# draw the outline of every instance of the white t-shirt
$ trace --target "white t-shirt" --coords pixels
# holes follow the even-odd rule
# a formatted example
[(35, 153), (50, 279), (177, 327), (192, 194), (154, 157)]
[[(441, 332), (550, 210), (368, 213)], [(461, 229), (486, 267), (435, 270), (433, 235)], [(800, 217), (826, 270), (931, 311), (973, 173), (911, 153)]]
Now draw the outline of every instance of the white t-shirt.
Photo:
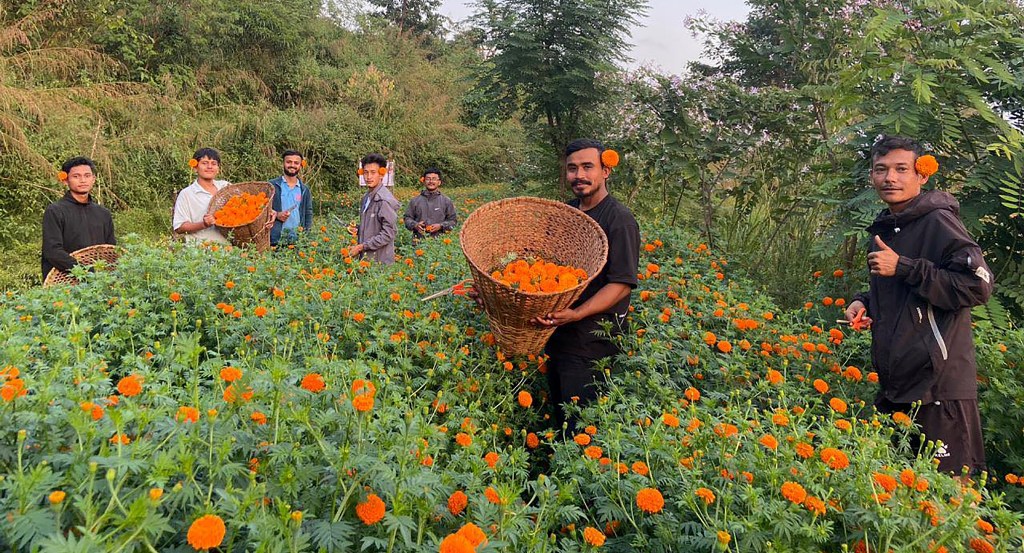
[[(192, 184), (184, 189), (178, 194), (173, 213), (172, 228), (176, 229), (185, 223), (202, 222), (204, 216), (207, 212), (213, 195), (208, 192), (195, 180)], [(184, 234), (185, 240), (216, 242), (226, 244), (230, 242), (214, 227), (212, 226), (193, 233)], [(228, 181), (214, 180), (214, 185), (219, 190), (230, 184)]]

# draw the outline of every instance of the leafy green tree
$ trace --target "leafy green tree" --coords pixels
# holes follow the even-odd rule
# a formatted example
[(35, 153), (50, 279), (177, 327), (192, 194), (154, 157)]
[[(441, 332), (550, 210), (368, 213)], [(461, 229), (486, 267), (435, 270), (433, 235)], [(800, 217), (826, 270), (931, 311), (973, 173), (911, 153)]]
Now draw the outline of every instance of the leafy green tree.
[(541, 124), (544, 139), (558, 151), (573, 137), (588, 133), (582, 124), (585, 115), (605, 100), (609, 90), (610, 74), (616, 71), (616, 63), (625, 60), (630, 30), (645, 12), (646, 0), (623, 0), (615, 3), (604, 0), (479, 0), (477, 21), (484, 30), (483, 45), (489, 54), (483, 79), (493, 97), (509, 111), (524, 110), (530, 121)]
[(442, 18), (437, 11), (441, 4), (441, 0), (369, 0), (369, 4), (377, 8), (373, 13), (384, 18), (393, 23), (399, 28), (399, 32), (407, 31), (417, 35), (439, 36), (442, 32)]

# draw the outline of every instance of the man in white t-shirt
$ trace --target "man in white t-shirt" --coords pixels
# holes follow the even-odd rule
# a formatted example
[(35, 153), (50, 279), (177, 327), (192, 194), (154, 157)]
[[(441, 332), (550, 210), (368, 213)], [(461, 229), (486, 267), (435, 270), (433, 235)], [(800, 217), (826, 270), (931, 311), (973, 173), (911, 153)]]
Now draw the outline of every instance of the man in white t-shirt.
[(220, 157), (218, 152), (211, 148), (201, 148), (193, 155), (193, 166), (197, 176), (196, 180), (178, 194), (174, 207), (172, 227), (174, 231), (183, 235), (188, 240), (205, 242), (230, 243), (215, 227), (213, 216), (207, 213), (210, 202), (217, 191), (230, 184), (227, 180), (215, 180), (220, 168)]

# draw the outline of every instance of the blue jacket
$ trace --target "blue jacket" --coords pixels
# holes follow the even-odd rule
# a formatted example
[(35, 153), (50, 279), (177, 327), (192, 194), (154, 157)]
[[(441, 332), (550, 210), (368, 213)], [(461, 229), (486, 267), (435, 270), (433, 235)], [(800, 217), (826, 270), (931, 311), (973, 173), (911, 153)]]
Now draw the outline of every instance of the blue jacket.
[[(299, 226), (307, 230), (311, 228), (313, 221), (313, 210), (311, 193), (307, 185), (299, 179), (299, 185), (302, 196), (298, 211), (292, 213), (292, 217), (299, 216)], [(275, 187), (275, 189), (272, 205), (273, 211), (281, 211), (281, 198), (284, 191), (288, 189), (288, 185), (285, 182), (283, 176), (267, 181)], [(275, 220), (273, 227), (271, 230), (270, 240), (272, 245), (277, 245), (280, 239), (283, 226), (282, 222)]]

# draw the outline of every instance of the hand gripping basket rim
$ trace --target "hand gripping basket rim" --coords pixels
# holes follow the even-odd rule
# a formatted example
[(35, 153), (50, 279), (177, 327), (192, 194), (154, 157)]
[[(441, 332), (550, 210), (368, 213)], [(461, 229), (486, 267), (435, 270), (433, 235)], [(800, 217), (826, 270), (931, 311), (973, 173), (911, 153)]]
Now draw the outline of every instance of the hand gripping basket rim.
[[(535, 197), (514, 197), (490, 202), (479, 207), (467, 218), (460, 232), (460, 244), (469, 265), (498, 345), (505, 353), (516, 355), (540, 353), (554, 329), (538, 327), (529, 323), (534, 317), (569, 307), (605, 266), (608, 254), (608, 240), (602, 228), (587, 214), (564, 203)], [(574, 288), (560, 292), (534, 293), (523, 292), (500, 283), (489, 273), (496, 268), (494, 262), (513, 250), (518, 256), (537, 255), (547, 260), (570, 265), (587, 270), (587, 277)], [(543, 242), (574, 246), (567, 251), (551, 251), (552, 246)], [(534, 225), (522, 225), (524, 221), (530, 223), (542, 222), (541, 229)]]
[[(70, 254), (79, 264), (88, 266), (93, 264), (102, 258), (112, 269), (116, 263), (119, 256), (119, 251), (115, 245), (107, 244), (98, 244), (80, 249), (70, 253)], [(43, 283), (44, 287), (52, 286), (62, 284), (77, 285), (78, 281), (69, 273), (54, 267), (48, 273)]]
[(224, 206), (231, 197), (244, 193), (257, 194), (261, 192), (265, 193), (268, 199), (267, 203), (254, 220), (244, 224), (233, 226), (215, 225), (218, 231), (235, 245), (240, 247), (252, 244), (260, 251), (268, 249), (270, 245), (269, 241), (270, 229), (264, 229), (265, 221), (273, 202), (274, 192), (274, 186), (268, 182), (260, 181), (229, 184), (216, 192), (210, 202), (207, 213), (212, 216), (218, 210)]

